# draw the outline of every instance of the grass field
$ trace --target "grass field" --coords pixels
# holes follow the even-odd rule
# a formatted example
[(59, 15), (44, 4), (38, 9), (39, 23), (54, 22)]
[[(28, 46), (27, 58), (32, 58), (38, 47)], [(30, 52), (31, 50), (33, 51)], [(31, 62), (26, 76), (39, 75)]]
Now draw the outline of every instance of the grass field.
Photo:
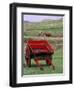
[[(22, 65), (23, 67), (22, 68), (23, 70), (22, 71), (23, 75), (29, 75), (44, 74), (51, 74), (55, 73), (53, 74), (63, 73), (63, 37), (61, 38), (60, 37), (58, 38), (47, 37), (48, 42), (50, 43), (55, 47), (55, 51), (53, 55), (53, 60), (52, 61), (55, 66), (55, 70), (53, 70), (51, 66), (47, 66), (45, 60), (41, 60), (40, 62), (42, 66), (43, 64), (43, 69), (45, 70), (40, 70), (39, 67), (37, 67), (33, 59), (31, 60), (32, 62), (32, 67), (29, 68), (29, 67)], [(33, 39), (37, 38), (38, 40), (38, 37), (40, 40), (40, 36), (39, 38), (38, 36), (39, 33), (42, 32), (51, 32), (52, 35), (57, 35), (58, 37), (61, 33), (62, 35), (63, 36), (63, 21), (61, 20), (51, 21), (47, 20), (49, 21), (38, 22), (40, 23), (36, 22), (38, 23), (34, 23), (30, 22), (32, 23), (28, 22), (26, 24), (26, 21), (23, 25), (24, 35), (24, 39), (33, 38)], [(25, 57), (23, 60), (23, 65), (25, 62)]]
[(55, 66), (55, 70), (53, 70), (51, 66), (47, 66), (45, 62), (45, 60), (43, 60), (39, 63), (41, 63), (42, 66), (43, 64), (43, 69), (45, 70), (40, 70), (39, 67), (37, 67), (33, 59), (32, 62), (32, 67), (30, 67), (30, 68), (26, 66), (25, 68), (23, 65), (23, 76), (24, 74), (27, 75), (40, 74), (49, 74), (56, 73), (54, 74), (63, 73), (63, 57), (59, 55), (62, 53), (62, 49), (58, 49), (60, 50), (57, 50), (53, 56), (53, 62)]

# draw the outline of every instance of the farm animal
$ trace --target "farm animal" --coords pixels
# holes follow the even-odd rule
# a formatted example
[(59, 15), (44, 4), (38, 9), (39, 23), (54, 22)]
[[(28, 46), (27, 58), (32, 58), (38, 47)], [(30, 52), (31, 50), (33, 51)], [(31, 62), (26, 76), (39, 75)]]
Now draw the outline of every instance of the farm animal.
[(53, 69), (55, 69), (55, 67), (52, 62), (52, 55), (54, 54), (54, 50), (53, 46), (48, 43), (48, 41), (44, 40), (31, 40), (33, 39), (27, 41), (26, 52), (25, 57), (27, 66), (31, 67), (31, 59), (33, 58), (37, 66), (42, 70), (43, 70), (43, 68), (39, 62), (39, 60), (45, 60), (47, 65), (50, 65), (48, 66), (52, 65)]
[(48, 32), (41, 32), (40, 31), (39, 36), (44, 36), (48, 37), (52, 36), (52, 34)]

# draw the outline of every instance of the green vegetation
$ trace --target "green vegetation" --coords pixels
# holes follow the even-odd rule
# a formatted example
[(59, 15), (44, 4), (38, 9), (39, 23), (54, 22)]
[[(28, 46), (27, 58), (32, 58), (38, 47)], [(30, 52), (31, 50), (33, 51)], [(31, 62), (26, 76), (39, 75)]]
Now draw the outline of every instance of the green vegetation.
[[(40, 32), (44, 32), (43, 33), (45, 32), (50, 33), (54, 36), (56, 36), (59, 38), (54, 37), (54, 39), (51, 35), (51, 37), (47, 37), (48, 42), (52, 44), (55, 48), (55, 53), (53, 55), (53, 60), (52, 61), (55, 66), (55, 70), (53, 72), (52, 66), (47, 66), (45, 60), (41, 60), (40, 62), (42, 66), (43, 65), (44, 70), (40, 70), (39, 67), (37, 67), (34, 61), (34, 59), (30, 60), (32, 61), (32, 67), (30, 68), (26, 66), (24, 68), (24, 64), (23, 67), (23, 73), (22, 71), (23, 75), (27, 75), (42, 74), (49, 74), (56, 73), (54, 74), (63, 73), (63, 20), (62, 19), (60, 20), (45, 20), (41, 22), (24, 22), (23, 25), (24, 35), (24, 39), (27, 40), (29, 38), (36, 39), (40, 39), (42, 38), (38, 36)], [(25, 57), (23, 60), (23, 65), (25, 62)], [(59, 37), (60, 34), (62, 37)]]
[[(37, 67), (33, 59), (32, 60), (32, 67), (30, 67), (30, 68), (26, 66), (25, 68), (23, 65), (23, 76), (24, 74), (27, 75), (42, 74), (51, 74), (55, 73), (53, 74), (63, 73), (63, 56), (61, 55), (62, 53), (62, 49), (58, 49), (60, 50), (57, 50), (53, 56), (53, 63), (55, 66), (55, 70), (52, 69), (52, 66), (47, 66), (45, 60), (41, 60), (40, 62), (42, 66), (43, 64), (43, 69), (45, 70), (40, 70), (39, 67)], [(24, 59), (24, 61), (25, 61), (25, 60)]]
[(63, 28), (63, 21), (61, 20), (55, 20), (51, 21), (53, 20), (47, 20), (49, 21), (37, 22), (28, 22), (26, 23), (25, 21), (23, 25), (24, 33), (25, 36), (39, 36), (37, 35), (41, 32), (49, 32), (53, 35), (63, 34), (62, 30)]

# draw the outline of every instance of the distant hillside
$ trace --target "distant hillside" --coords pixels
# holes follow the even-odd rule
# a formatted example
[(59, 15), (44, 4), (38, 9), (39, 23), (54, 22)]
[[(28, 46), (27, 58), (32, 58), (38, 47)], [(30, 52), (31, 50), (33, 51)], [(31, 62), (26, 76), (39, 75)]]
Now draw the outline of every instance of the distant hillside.
[(28, 35), (28, 34), (33, 36), (35, 35), (38, 35), (39, 32), (51, 32), (53, 34), (57, 34), (61, 33), (62, 35), (63, 31), (63, 20), (61, 19), (59, 20), (44, 20), (40, 22), (34, 22), (24, 21), (23, 26), (24, 31), (25, 33), (23, 34)]

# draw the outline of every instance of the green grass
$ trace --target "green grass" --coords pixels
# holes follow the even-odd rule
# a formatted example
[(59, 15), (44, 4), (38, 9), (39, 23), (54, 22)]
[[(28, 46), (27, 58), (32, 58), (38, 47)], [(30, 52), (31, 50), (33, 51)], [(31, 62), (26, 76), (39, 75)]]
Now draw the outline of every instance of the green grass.
[(49, 32), (53, 35), (58, 35), (64, 33), (62, 32), (63, 28), (63, 20), (49, 20), (47, 21), (48, 20), (41, 22), (33, 22), (35, 23), (31, 22), (27, 23), (25, 22), (23, 23), (24, 35), (27, 36), (36, 36), (41, 32)]
[(41, 32), (48, 32), (49, 34), (49, 32), (53, 35), (59, 35), (61, 33), (62, 34), (63, 33), (62, 30), (64, 28), (60, 27), (62, 28), (52, 28), (48, 29), (47, 27), (47, 29), (43, 29), (42, 31), (42, 29), (38, 29), (34, 30), (26, 31), (24, 33), (25, 36), (39, 36), (37, 35)]
[[(54, 52), (56, 53), (53, 55), (53, 63), (55, 66), (55, 70), (52, 69), (52, 66), (47, 66), (45, 60), (41, 60), (40, 62), (42, 66), (43, 64), (43, 69), (45, 70), (40, 70), (40, 68), (36, 66), (36, 65), (33, 59), (31, 60), (32, 62), (32, 67), (28, 68), (30, 67), (25, 66), (25, 68), (23, 65), (23, 75), (29, 75), (42, 74), (54, 74), (52, 73), (56, 74), (59, 73), (63, 73), (63, 54), (62, 56), (63, 52), (62, 54), (62, 49), (60, 49)], [(23, 61), (23, 63), (24, 63), (24, 62)]]

